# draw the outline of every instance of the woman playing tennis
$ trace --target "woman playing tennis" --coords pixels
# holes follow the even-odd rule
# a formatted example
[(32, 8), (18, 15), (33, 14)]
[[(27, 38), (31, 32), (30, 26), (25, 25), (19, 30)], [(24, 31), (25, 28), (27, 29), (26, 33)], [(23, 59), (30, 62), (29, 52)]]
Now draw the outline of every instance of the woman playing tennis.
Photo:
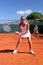
[(19, 38), (16, 48), (13, 52), (13, 54), (17, 53), (18, 49), (19, 45), (20, 47), (20, 42), (21, 42), (23, 38), (27, 38), (29, 46), (29, 53), (34, 54), (34, 53), (32, 49), (32, 45), (31, 36), (29, 29), (30, 26), (28, 25), (30, 24), (25, 21), (25, 17), (23, 15), (21, 18), (21, 22), (19, 26), (19, 31), (18, 35), (19, 33)]

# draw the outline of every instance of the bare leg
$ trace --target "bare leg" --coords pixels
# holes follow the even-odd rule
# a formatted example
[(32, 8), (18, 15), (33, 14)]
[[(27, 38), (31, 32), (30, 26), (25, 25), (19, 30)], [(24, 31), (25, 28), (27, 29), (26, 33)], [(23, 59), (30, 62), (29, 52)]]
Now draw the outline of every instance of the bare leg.
[(35, 37), (35, 33), (33, 33), (32, 36), (33, 39)]
[(31, 35), (28, 39), (29, 47), (30, 52), (28, 53), (34, 54), (33, 50), (32, 49), (32, 44)]
[(37, 32), (37, 38), (39, 38), (39, 34)]
[(19, 38), (18, 42), (15, 49), (18, 50), (19, 47), (21, 42), (22, 38)]
[(13, 52), (13, 54), (16, 54), (18, 50), (19, 45), (20, 47), (21, 38), (19, 36), (19, 39), (15, 49)]
[(30, 51), (32, 49), (32, 45), (31, 36), (28, 38), (29, 47)]

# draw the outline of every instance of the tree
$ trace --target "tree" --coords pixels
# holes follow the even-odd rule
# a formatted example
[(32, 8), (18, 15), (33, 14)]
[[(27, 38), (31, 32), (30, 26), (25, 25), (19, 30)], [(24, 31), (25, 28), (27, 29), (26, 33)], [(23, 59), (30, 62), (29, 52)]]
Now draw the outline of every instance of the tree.
[(43, 15), (41, 13), (37, 12), (33, 12), (29, 15), (27, 15), (26, 19), (29, 20), (33, 21), (31, 22), (34, 23), (38, 23), (43, 20)]

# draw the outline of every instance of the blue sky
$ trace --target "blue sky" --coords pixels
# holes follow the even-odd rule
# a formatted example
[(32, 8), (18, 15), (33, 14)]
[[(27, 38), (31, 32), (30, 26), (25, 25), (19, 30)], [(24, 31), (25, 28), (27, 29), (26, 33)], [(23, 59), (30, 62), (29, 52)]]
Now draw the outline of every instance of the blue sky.
[(30, 12), (35, 12), (35, 11), (43, 13), (43, 0), (0, 0), (0, 20), (13, 20), (20, 19), (20, 18), (22, 15), (25, 16), (28, 14), (32, 13)]

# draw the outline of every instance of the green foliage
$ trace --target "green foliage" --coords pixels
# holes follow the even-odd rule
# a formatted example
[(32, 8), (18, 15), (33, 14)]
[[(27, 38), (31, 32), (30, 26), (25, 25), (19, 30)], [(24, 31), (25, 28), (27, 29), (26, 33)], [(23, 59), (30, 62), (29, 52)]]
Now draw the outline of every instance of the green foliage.
[(29, 15), (27, 15), (26, 19), (29, 20), (30, 20), (32, 21), (28, 23), (32, 24), (36, 24), (39, 23), (43, 21), (43, 15), (41, 13), (37, 12), (33, 12)]
[(35, 19), (36, 20), (32, 20), (31, 22), (28, 23), (32, 24), (36, 24), (40, 23), (40, 21)]
[(27, 15), (26, 19), (28, 20), (39, 19), (43, 17), (43, 15), (41, 13), (37, 12), (33, 12), (29, 15)]

